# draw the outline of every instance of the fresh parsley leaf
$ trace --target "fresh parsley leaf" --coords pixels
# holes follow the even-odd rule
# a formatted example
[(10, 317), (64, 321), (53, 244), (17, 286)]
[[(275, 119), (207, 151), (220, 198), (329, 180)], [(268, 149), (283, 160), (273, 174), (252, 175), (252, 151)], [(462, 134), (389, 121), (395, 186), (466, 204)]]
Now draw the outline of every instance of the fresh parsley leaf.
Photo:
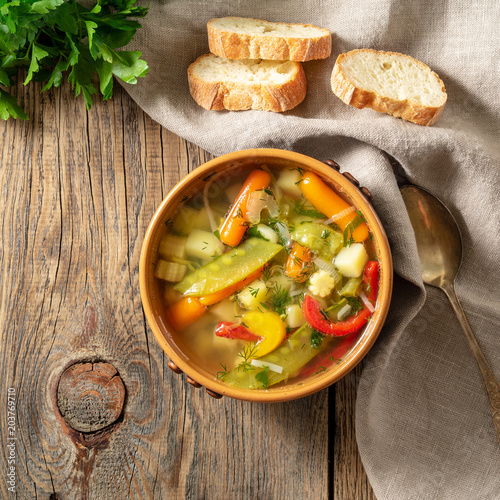
[(76, 96), (83, 95), (87, 108), (92, 106), (92, 96), (97, 93), (94, 83), (95, 76), (99, 83), (99, 90), (105, 100), (112, 96), (113, 76), (131, 84), (137, 83), (137, 78), (144, 77), (149, 70), (139, 51), (123, 51), (119, 49), (129, 43), (141, 25), (135, 18), (144, 18), (149, 8), (135, 6), (136, 0), (98, 0), (88, 8), (75, 0), (16, 0), (8, 2), (0, 0), (0, 83), (8, 90), (0, 89), (0, 118), (5, 119), (11, 118), (28, 118), (13, 96), (8, 92), (20, 67), (27, 71), (25, 85), (32, 80), (43, 82), (43, 91), (60, 86), (65, 77), (71, 84)]
[(262, 384), (263, 388), (267, 390), (268, 388), (268, 382), (269, 384), (268, 376), (269, 366), (265, 366), (263, 370), (255, 375), (256, 380)]
[(0, 118), (7, 120), (11, 116), (14, 118), (18, 118), (27, 119), (27, 116), (22, 108), (18, 104), (16, 99), (11, 95), (7, 92), (0, 88)]

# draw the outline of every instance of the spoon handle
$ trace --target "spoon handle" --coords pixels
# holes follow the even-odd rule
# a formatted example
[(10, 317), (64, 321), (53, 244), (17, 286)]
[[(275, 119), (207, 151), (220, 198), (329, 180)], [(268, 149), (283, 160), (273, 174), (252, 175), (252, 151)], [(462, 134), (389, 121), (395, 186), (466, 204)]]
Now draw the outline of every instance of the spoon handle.
[(446, 283), (442, 287), (450, 302), (464, 332), (472, 353), (476, 360), (481, 372), (488, 396), (498, 441), (500, 442), (500, 385), (484, 356), (482, 351), (468, 322), (452, 283)]

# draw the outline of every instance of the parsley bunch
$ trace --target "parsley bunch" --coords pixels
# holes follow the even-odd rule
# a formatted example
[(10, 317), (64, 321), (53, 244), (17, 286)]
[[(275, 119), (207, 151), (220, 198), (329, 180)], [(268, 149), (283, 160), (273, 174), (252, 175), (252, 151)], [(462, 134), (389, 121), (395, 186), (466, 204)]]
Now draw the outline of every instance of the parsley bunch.
[[(110, 99), (113, 89), (113, 75), (127, 83), (134, 84), (149, 71), (147, 63), (141, 59), (140, 51), (124, 51), (116, 50), (130, 42), (140, 26), (139, 22), (129, 18), (144, 18), (148, 8), (134, 6), (137, 0), (97, 0), (91, 11), (75, 0), (0, 0), (0, 84), (7, 88), (13, 85), (12, 78), (20, 67), (28, 70), (24, 85), (34, 80), (46, 83), (41, 91), (60, 86), (65, 75), (75, 91), (75, 97), (83, 94), (87, 108), (91, 107), (93, 94), (97, 93), (93, 81), (97, 73), (99, 89), (104, 99)], [(5, 120), (10, 117), (27, 119), (27, 115), (10, 93), (0, 87), (0, 117)]]

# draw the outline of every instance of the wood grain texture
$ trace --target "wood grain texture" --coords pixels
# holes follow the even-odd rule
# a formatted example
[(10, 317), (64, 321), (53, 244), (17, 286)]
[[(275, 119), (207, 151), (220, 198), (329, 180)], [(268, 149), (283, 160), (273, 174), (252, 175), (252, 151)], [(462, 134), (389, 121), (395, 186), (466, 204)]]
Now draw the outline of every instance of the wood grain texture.
[[(217, 401), (170, 370), (166, 357), (146, 324), (139, 295), (138, 268), (142, 239), (154, 211), (170, 188), (191, 170), (210, 159), (210, 155), (156, 124), (116, 85), (114, 98), (104, 103), (98, 100), (89, 112), (81, 99), (75, 100), (68, 85), (41, 94), (39, 83), (15, 88), (29, 114), (29, 122), (15, 121), (1, 122), (0, 184), (2, 191), (0, 270), (0, 355), (1, 405), (6, 408), (8, 387), (16, 390), (16, 492), (18, 498), (101, 499), (105, 498), (212, 499), (306, 499), (374, 499), (358, 458), (353, 429), (355, 386), (349, 378), (316, 395), (283, 404), (254, 404), (223, 398)], [(126, 389), (123, 413), (109, 433), (75, 436), (57, 409), (57, 389), (60, 376), (74, 362), (108, 362), (115, 367)], [(0, 419), (0, 471), (7, 471), (6, 420)], [(0, 481), (0, 497), (9, 499), (6, 482)]]

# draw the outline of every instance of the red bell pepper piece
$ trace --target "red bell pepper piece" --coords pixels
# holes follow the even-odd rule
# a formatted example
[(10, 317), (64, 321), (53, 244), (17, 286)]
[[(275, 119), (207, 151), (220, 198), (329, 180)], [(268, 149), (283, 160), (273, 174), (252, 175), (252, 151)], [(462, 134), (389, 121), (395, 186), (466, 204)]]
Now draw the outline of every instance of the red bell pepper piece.
[(363, 281), (366, 287), (365, 293), (368, 299), (372, 302), (376, 301), (379, 284), (379, 266), (378, 262), (374, 261), (368, 261), (365, 267), (363, 275)]
[(261, 338), (249, 331), (246, 327), (241, 324), (237, 323), (233, 323), (226, 321), (221, 321), (217, 326), (215, 330), (215, 334), (220, 337), (250, 341), (256, 342)]
[[(306, 294), (302, 306), (302, 311), (307, 322), (312, 328), (324, 334), (334, 336), (343, 336), (355, 332), (365, 325), (372, 314), (369, 309), (365, 306), (359, 310), (356, 314), (349, 317), (345, 321), (334, 322), (327, 318), (325, 314), (322, 310), (319, 302)], [(374, 261), (369, 261), (365, 267), (363, 277), (363, 281), (366, 287), (368, 300), (375, 302), (378, 290), (378, 262)]]

